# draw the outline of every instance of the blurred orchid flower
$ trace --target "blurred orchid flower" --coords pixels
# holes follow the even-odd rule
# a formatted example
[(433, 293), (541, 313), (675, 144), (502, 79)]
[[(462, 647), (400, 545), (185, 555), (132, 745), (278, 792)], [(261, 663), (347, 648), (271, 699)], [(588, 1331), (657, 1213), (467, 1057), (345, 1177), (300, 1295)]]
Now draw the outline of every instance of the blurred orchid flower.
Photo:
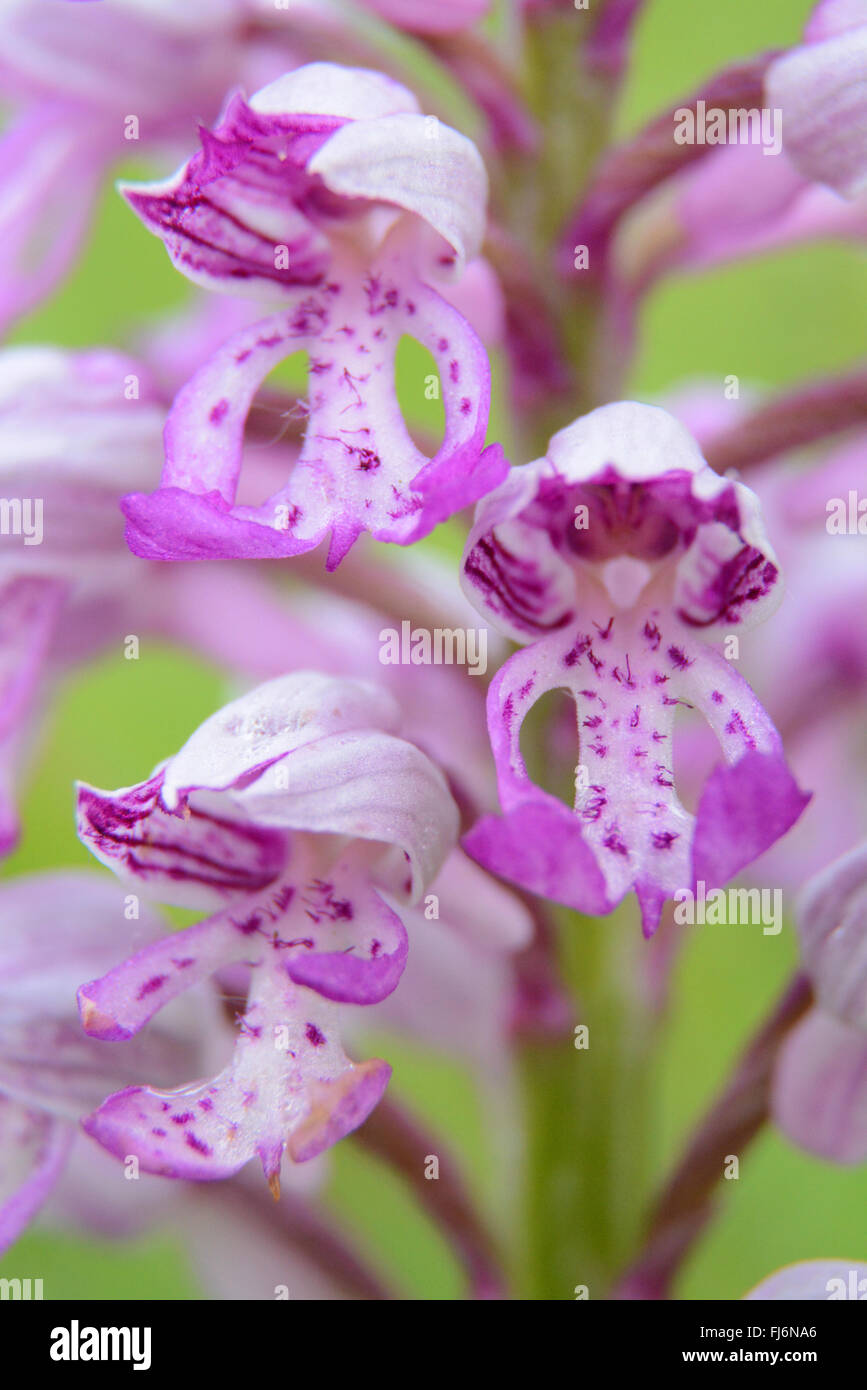
[(816, 1004), (788, 1038), (778, 1062), (773, 1101), (774, 1116), (785, 1133), (803, 1149), (840, 1163), (863, 1163), (867, 1158), (867, 842), (838, 859), (810, 880), (802, 894), (797, 913), (803, 965), (815, 988)]
[(235, 0), (189, 0), (183, 5), (116, 0), (87, 5), (64, 3), (35, 5), (29, 0), (5, 2), (0, 15), (0, 64), (5, 94), (15, 102), (16, 113), (0, 144), (1, 223), (5, 253), (0, 289), (0, 324), (32, 309), (72, 267), (105, 177), (112, 165), (132, 152), (169, 146), (187, 133), (198, 116), (216, 111), (227, 85), (238, 78), (241, 45), (236, 32), (238, 9)]
[(768, 102), (784, 111), (784, 142), (787, 153), (805, 179), (831, 187), (845, 197), (854, 198), (867, 190), (867, 0), (820, 0), (807, 24), (804, 44), (776, 60), (769, 68), (765, 85)]
[(137, 1152), (144, 1170), (203, 1180), (229, 1176), (256, 1154), (276, 1189), (284, 1149), (296, 1163), (313, 1157), (361, 1123), (383, 1094), (391, 1069), (382, 1061), (351, 1063), (339, 1043), (337, 1003), (372, 1004), (386, 997), (396, 986), (405, 964), (408, 937), (397, 907), (418, 898), (438, 871), (456, 836), (458, 815), (441, 775), (419, 750), (394, 734), (399, 716), (391, 698), (367, 684), (304, 672), (267, 683), (215, 714), (148, 782), (113, 793), (79, 788), (79, 832), (89, 848), (121, 877), (154, 897), (188, 906), (219, 908), (215, 916), (157, 943), (79, 991), (83, 1024), (90, 1035), (113, 1041), (131, 1036), (171, 999), (220, 969), (244, 962), (252, 966), (250, 993), (232, 1063), (212, 1081), (170, 1092), (134, 1087), (112, 1096), (86, 1121), (86, 1129), (113, 1153)]
[[(721, 885), (782, 835), (797, 820), (807, 801), (786, 766), (778, 733), (750, 688), (712, 644), (769, 616), (781, 598), (780, 571), (763, 529), (757, 499), (747, 486), (716, 476), (687, 432), (662, 409), (626, 402), (600, 408), (552, 437), (546, 457), (512, 472), (506, 483), (479, 506), (463, 562), (465, 593), (494, 624), (525, 646), (498, 673), (488, 695), (488, 718), (504, 818), (483, 817), (464, 844), (484, 866), (545, 896), (594, 915), (608, 912), (631, 887), (637, 891), (646, 935), (655, 931), (663, 902), (677, 891)], [(545, 692), (563, 688), (575, 701), (580, 747), (572, 809), (532, 783), (520, 749), (521, 724)], [(674, 712), (683, 705), (700, 710), (722, 747), (724, 759), (706, 781), (695, 817), (685, 811), (674, 784)]]
[[(67, 871), (9, 880), (0, 889), (0, 1252), (13, 1242), (37, 1212), (63, 1174), (78, 1133), (78, 1123), (111, 1086), (156, 1074), (168, 1086), (203, 1063), (218, 1025), (216, 1012), (197, 991), (184, 1012), (170, 1011), (160, 1025), (147, 1036), (110, 1049), (82, 1035), (75, 1005), (75, 991), (82, 977), (109, 967), (122, 947), (139, 948), (161, 937), (163, 925), (154, 912), (136, 907), (134, 918), (119, 886), (92, 873)], [(111, 1204), (90, 1193), (96, 1220)], [(131, 1206), (129, 1185), (125, 1183), (127, 1224)]]
[[(203, 149), (164, 184), (127, 186), (127, 198), (149, 228), (161, 236), (177, 266), (195, 282), (233, 293), (258, 293), (287, 307), (230, 338), (179, 393), (166, 427), (166, 464), (158, 492), (132, 495), (124, 500), (130, 547), (147, 558), (272, 557), (313, 549), (331, 531), (328, 567), (335, 568), (362, 530), (406, 545), (501, 480), (508, 466), (497, 445), (484, 450), (491, 378), (484, 348), (466, 321), (427, 282), (476, 254), (484, 231), (487, 177), (473, 143), (419, 110), (411, 92), (377, 72), (313, 63), (279, 79), (249, 101), (233, 96), (217, 129), (202, 132)], [(286, 484), (260, 507), (236, 504), (244, 428), (254, 394), (272, 368), (300, 348), (310, 352), (309, 418), (301, 454)], [(404, 333), (428, 347), (440, 369), (446, 421), (445, 438), (433, 459), (422, 454), (409, 435), (394, 389), (395, 351)]]
[(69, 641), (79, 663), (98, 645), (99, 624), (94, 605), (135, 586), (136, 565), (125, 551), (118, 493), (154, 476), (159, 466), (164, 409), (143, 367), (118, 353), (97, 351), (74, 354), (47, 348), (11, 348), (0, 353), (0, 474), (2, 478), (4, 543), (0, 559), (0, 854), (13, 847), (19, 830), (11, 792), (25, 732), (46, 691), (49, 678), (63, 662), (60, 649)]
[(867, 1300), (867, 1265), (860, 1261), (835, 1259), (804, 1261), (789, 1265), (769, 1275), (744, 1296), (746, 1301), (782, 1301)]

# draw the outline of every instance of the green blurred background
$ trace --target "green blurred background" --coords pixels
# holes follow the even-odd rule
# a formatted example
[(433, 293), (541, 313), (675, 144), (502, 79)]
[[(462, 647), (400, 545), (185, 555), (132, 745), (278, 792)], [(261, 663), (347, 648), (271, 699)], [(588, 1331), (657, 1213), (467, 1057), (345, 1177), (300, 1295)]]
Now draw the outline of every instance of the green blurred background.
[[(650, 398), (685, 381), (737, 372), (742, 382), (770, 387), (843, 366), (863, 352), (867, 286), (862, 256), (854, 249), (826, 246), (797, 250), (663, 285), (648, 300), (630, 394)], [(225, 698), (221, 674), (178, 652), (148, 646), (138, 663), (109, 657), (71, 679), (51, 716), (23, 798), (25, 835), (5, 874), (93, 863), (74, 835), (71, 785), (77, 776), (107, 788), (139, 780)], [(864, 1257), (867, 1252), (867, 1169), (846, 1170), (808, 1158), (770, 1130), (746, 1153), (738, 1182), (725, 1184), (721, 1215), (679, 1279), (677, 1294), (684, 1298), (737, 1298), (767, 1273), (788, 1262), (819, 1256)], [(663, 1177), (681, 1142), (790, 972), (796, 955), (790, 930), (776, 937), (720, 929), (692, 934), (677, 967), (673, 999), (653, 1077), (654, 1130), (645, 1161), (654, 1181)], [(806, 0), (727, 0), (698, 6), (694, 0), (648, 0), (617, 126), (624, 135), (730, 60), (796, 41), (810, 7)], [(109, 189), (85, 256), (58, 295), (17, 329), (12, 340), (79, 346), (127, 342), (142, 320), (183, 303), (186, 288), (159, 246)], [(335, 1151), (328, 1197), (382, 1273), (417, 1299), (459, 1298), (463, 1280), (446, 1246), (391, 1175), (348, 1142)], [(36, 1230), (26, 1234), (0, 1264), (0, 1275), (42, 1277), (47, 1298), (193, 1299), (201, 1296), (183, 1252), (166, 1236), (119, 1245)], [(489, 1205), (513, 1156), (491, 1151), (470, 1078), (455, 1064), (423, 1054), (400, 1038), (381, 1038), (378, 1052), (394, 1064), (393, 1092), (422, 1114), (462, 1158), (481, 1201)], [(408, 358), (407, 381), (419, 382), (418, 363)]]

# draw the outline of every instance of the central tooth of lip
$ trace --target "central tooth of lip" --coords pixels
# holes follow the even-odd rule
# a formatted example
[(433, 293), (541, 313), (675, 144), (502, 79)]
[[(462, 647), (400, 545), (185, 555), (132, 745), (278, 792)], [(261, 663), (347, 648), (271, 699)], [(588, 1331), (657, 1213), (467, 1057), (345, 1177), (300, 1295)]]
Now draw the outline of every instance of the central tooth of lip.
[(627, 609), (633, 606), (650, 578), (651, 572), (650, 566), (641, 560), (628, 556), (621, 556), (606, 562), (602, 572), (602, 579), (609, 596), (616, 607), (622, 609)]

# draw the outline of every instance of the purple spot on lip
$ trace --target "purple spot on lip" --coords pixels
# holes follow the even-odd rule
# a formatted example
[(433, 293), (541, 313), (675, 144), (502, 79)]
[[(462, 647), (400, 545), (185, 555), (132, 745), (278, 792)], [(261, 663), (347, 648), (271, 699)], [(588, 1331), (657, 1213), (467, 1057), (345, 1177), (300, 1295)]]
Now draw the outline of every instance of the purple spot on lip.
[(306, 1024), (305, 1035), (313, 1047), (320, 1047), (324, 1045), (326, 1041), (325, 1037), (316, 1025), (312, 1023)]
[(711, 695), (713, 702), (719, 704), (724, 703), (724, 698), (721, 692), (714, 690)]
[(194, 1117), (192, 1112), (183, 1112), (182, 1114), (171, 1116), (172, 1122), (178, 1125), (182, 1125), (191, 1121)]
[(185, 1141), (188, 1146), (198, 1152), (206, 1156), (210, 1155), (212, 1151), (210, 1147), (191, 1132), (185, 1133)]
[(153, 977), (141, 986), (136, 998), (140, 1000), (159, 989), (169, 977), (165, 975), (159, 975)]
[(212, 424), (219, 425), (225, 416), (229, 409), (229, 399), (223, 398), (215, 404), (210, 413), (209, 418)]

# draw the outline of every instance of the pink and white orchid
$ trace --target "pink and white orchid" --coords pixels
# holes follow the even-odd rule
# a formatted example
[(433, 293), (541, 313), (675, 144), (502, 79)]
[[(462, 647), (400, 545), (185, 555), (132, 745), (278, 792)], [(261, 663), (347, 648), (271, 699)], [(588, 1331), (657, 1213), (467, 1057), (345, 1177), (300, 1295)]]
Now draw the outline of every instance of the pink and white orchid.
[[(129, 545), (140, 555), (161, 560), (227, 556), (272, 557), (313, 549), (330, 532), (329, 569), (336, 566), (362, 531), (408, 545), (503, 478), (507, 465), (499, 447), (484, 448), (491, 382), (485, 351), (466, 321), (429, 282), (459, 270), (479, 249), (484, 229), (485, 170), (472, 142), (421, 112), (408, 89), (374, 72), (313, 63), (281, 78), (250, 99), (233, 96), (216, 130), (203, 133), (203, 149), (164, 184), (127, 187), (127, 198), (148, 226), (162, 237), (176, 265), (195, 282), (224, 291), (254, 293), (284, 307), (271, 317), (233, 335), (179, 393), (166, 427), (166, 464), (158, 493), (125, 498)], [(308, 422), (302, 452), (284, 487), (259, 506), (239, 506), (236, 501), (245, 423), (255, 392), (275, 365), (301, 348), (309, 352)], [(403, 334), (427, 346), (439, 367), (446, 418), (445, 438), (433, 459), (422, 454), (411, 438), (395, 394), (395, 352)]]

